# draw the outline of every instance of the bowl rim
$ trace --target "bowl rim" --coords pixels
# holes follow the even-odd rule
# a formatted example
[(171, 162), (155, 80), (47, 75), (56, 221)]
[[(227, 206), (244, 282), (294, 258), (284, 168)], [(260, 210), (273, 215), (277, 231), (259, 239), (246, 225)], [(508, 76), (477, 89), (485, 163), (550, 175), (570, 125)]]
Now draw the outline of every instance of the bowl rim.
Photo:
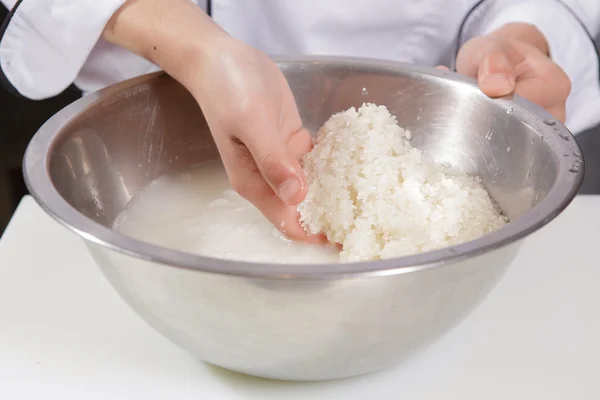
[[(23, 170), (26, 185), (36, 202), (54, 219), (89, 242), (117, 252), (143, 260), (167, 266), (218, 274), (271, 279), (330, 279), (341, 275), (358, 276), (381, 276), (414, 272), (456, 263), (506, 246), (522, 239), (549, 223), (567, 207), (575, 196), (583, 180), (584, 166), (580, 148), (570, 131), (542, 108), (516, 95), (494, 100), (507, 109), (511, 107), (530, 125), (553, 150), (558, 161), (558, 173), (556, 181), (543, 200), (522, 216), (499, 229), (475, 240), (433, 251), (402, 257), (383, 260), (328, 264), (318, 263), (277, 264), (227, 260), (192, 254), (155, 245), (126, 236), (81, 214), (64, 199), (53, 185), (49, 169), (49, 151), (63, 130), (84, 110), (103, 100), (108, 96), (128, 88), (150, 83), (165, 76), (164, 72), (155, 72), (121, 82), (80, 98), (57, 113), (42, 126), (30, 141), (24, 157)], [(450, 71), (393, 61), (351, 57), (323, 56), (272, 56), (277, 64), (316, 64), (323, 63), (349, 67), (367, 67), (445, 79), (459, 84), (478, 88), (475, 80)]]

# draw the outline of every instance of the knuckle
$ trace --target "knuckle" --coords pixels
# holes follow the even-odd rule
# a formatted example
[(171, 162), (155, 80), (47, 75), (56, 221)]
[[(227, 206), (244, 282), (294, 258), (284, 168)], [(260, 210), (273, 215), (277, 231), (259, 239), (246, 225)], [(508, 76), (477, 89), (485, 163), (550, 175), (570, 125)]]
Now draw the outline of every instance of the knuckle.
[(278, 163), (276, 158), (274, 154), (270, 152), (267, 152), (260, 155), (257, 160), (257, 165), (261, 171), (268, 171), (276, 167)]

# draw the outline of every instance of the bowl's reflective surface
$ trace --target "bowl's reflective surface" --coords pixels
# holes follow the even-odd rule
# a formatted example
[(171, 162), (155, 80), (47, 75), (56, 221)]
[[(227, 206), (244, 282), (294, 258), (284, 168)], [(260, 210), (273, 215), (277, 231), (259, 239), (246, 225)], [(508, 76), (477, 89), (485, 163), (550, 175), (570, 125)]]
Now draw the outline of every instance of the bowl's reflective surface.
[(465, 317), (491, 289), (517, 252), (519, 240), (551, 220), (569, 204), (581, 182), (584, 166), (576, 143), (564, 127), (524, 100), (487, 99), (470, 82), (449, 73), (391, 63), (317, 58), (279, 61), (290, 83), (306, 126), (314, 132), (331, 114), (367, 101), (386, 105), (413, 134), (413, 144), (439, 160), (455, 164), (480, 175), (489, 191), (512, 221), (508, 227), (476, 241), (431, 253), (384, 262), (321, 266), (272, 266), (220, 261), (164, 249), (121, 236), (108, 229), (132, 197), (155, 178), (219, 156), (201, 113), (191, 96), (169, 77), (158, 74), (131, 80), (86, 97), (63, 110), (42, 127), (30, 145), (25, 160), (25, 175), (32, 194), (50, 214), (85, 238), (98, 265), (123, 298), (153, 327), (203, 360), (241, 372), (277, 379), (310, 380), (346, 377), (373, 371), (402, 360), (428, 343)]

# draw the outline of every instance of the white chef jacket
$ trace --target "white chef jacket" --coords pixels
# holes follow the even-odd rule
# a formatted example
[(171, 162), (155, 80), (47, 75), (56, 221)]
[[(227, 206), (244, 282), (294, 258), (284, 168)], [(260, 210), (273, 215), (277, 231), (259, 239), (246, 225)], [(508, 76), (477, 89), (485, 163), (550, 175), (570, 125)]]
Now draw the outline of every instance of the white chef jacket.
[[(547, 38), (553, 60), (565, 70), (572, 82), (572, 91), (567, 102), (567, 125), (575, 134), (600, 122), (600, 89), (598, 57), (591, 39), (600, 32), (600, 0), (196, 0), (220, 26), (232, 35), (271, 55), (300, 54), (339, 55), (388, 59), (430, 66), (439, 64), (452, 65), (457, 47), (473, 36), (486, 34), (509, 22), (524, 22), (536, 25)], [(12, 12), (4, 27), (0, 43), (0, 65), (6, 80), (23, 96), (33, 99), (42, 99), (57, 95), (73, 82), (86, 93), (132, 77), (158, 70), (156, 66), (146, 60), (101, 39), (103, 28), (111, 16), (126, 0), (1, 0)]]

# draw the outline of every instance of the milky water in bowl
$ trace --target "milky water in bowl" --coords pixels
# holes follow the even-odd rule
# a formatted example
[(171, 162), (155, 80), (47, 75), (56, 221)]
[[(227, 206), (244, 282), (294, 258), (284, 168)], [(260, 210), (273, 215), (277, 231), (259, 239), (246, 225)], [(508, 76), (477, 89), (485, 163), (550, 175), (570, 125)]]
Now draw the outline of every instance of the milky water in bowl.
[(314, 245), (298, 242), (292, 242), (279, 233), (257, 209), (230, 188), (224, 168), (220, 162), (212, 162), (197, 166), (177, 175), (170, 175), (159, 178), (138, 194), (134, 198), (116, 220), (113, 228), (126, 235), (143, 241), (177, 250), (216, 258), (245, 261), (272, 263), (338, 263), (338, 251), (330, 246)]

